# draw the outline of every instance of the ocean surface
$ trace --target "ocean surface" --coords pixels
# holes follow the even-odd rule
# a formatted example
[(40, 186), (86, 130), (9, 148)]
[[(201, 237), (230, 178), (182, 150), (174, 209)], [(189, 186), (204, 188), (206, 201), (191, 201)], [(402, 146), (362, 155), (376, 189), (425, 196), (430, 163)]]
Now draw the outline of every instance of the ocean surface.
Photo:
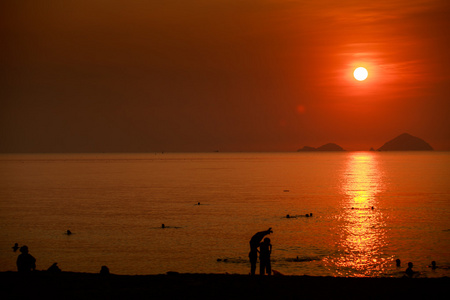
[[(115, 274), (159, 274), (171, 271), (186, 273), (227, 273), (248, 274), (250, 270), (248, 258), (249, 241), (253, 234), (272, 227), (273, 233), (269, 237), (273, 246), (272, 268), (287, 275), (374, 277), (402, 277), (409, 261), (419, 277), (435, 277), (450, 276), (450, 152), (345, 152), (341, 153), (194, 153), (110, 154), (52, 154), (0, 155), (0, 271), (16, 270), (15, 262), (19, 253), (12, 250), (14, 243), (28, 246), (32, 255), (37, 259), (37, 270), (45, 270), (56, 261), (63, 271), (98, 273), (104, 264)], [(428, 267), (435, 260), (438, 267), (435, 271)], [(401, 260), (401, 268), (394, 265), (397, 258)], [(66, 235), (68, 229), (74, 234)]]

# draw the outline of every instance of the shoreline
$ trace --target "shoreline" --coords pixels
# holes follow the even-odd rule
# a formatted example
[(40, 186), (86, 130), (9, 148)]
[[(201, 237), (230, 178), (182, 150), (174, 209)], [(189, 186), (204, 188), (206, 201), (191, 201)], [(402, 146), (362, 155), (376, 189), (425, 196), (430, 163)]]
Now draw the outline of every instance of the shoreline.
[(2, 299), (19, 299), (27, 297), (54, 299), (122, 299), (148, 298), (159, 299), (184, 299), (188, 298), (207, 299), (256, 299), (287, 299), (300, 298), (331, 299), (433, 299), (446, 294), (450, 285), (450, 277), (432, 278), (388, 278), (384, 277), (368, 278), (346, 277), (325, 277), (288, 275), (284, 276), (264, 276), (254, 275), (181, 273), (173, 272), (156, 275), (101, 275), (97, 273), (82, 273), (70, 272), (52, 273), (45, 271), (37, 271), (25, 274), (9, 271), (0, 273), (1, 291)]

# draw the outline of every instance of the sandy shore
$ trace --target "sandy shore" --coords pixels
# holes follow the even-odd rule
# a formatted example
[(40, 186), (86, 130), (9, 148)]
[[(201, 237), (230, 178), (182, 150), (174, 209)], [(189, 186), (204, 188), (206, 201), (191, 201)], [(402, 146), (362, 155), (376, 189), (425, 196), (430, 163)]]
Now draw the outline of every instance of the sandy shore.
[(112, 275), (102, 276), (98, 274), (65, 272), (54, 274), (42, 271), (23, 275), (16, 272), (0, 272), (0, 298), (5, 299), (21, 299), (25, 298), (40, 299), (171, 299), (186, 299), (190, 298), (205, 299), (308, 299), (436, 299), (447, 293), (450, 282), (450, 278), (371, 278), (351, 278), (296, 276), (276, 276), (268, 277), (241, 275), (215, 274), (183, 274), (173, 273), (161, 275)]

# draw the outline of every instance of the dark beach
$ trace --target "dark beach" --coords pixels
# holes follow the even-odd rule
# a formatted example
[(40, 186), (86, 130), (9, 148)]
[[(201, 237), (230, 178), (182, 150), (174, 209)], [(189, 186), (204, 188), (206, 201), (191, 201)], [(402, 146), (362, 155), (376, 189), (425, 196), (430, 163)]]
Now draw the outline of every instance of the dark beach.
[(322, 299), (436, 299), (447, 293), (450, 282), (450, 278), (352, 278), (330, 277), (292, 276), (260, 276), (215, 274), (187, 274), (171, 273), (159, 275), (104, 275), (88, 273), (60, 272), (55, 274), (43, 271), (37, 271), (29, 274), (22, 274), (15, 272), (1, 272), (0, 277), (2, 299), (21, 299), (25, 298), (44, 299), (133, 299), (137, 298), (166, 299), (185, 299), (189, 298), (206, 299), (295, 299), (299, 298)]

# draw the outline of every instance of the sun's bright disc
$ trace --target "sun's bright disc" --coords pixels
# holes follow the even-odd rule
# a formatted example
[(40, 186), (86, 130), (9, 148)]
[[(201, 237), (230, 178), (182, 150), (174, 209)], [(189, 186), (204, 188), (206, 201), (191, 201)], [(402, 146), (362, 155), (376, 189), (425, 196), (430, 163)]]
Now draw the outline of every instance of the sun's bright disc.
[(359, 67), (355, 69), (353, 74), (355, 79), (359, 81), (362, 81), (366, 79), (368, 75), (368, 71), (364, 68), (363, 67)]

